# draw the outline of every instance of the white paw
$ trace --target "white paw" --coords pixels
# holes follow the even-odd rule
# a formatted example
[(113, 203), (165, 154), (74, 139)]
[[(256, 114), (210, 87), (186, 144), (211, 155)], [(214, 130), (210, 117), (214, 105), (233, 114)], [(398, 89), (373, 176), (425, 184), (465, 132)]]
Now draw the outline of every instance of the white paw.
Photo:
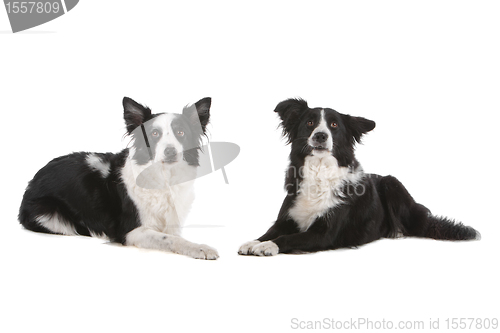
[(255, 255), (262, 256), (273, 256), (278, 254), (279, 250), (278, 246), (273, 242), (271, 241), (266, 241), (255, 245), (251, 248), (251, 253)]
[(243, 255), (250, 255), (252, 254), (251, 250), (253, 247), (254, 246), (260, 243), (260, 241), (256, 240), (251, 241), (247, 242), (240, 246), (239, 251), (238, 249), (238, 254)]
[(184, 254), (196, 259), (200, 259), (213, 260), (219, 258), (218, 251), (213, 248), (207, 245), (203, 244), (194, 244), (194, 246), (190, 247)]

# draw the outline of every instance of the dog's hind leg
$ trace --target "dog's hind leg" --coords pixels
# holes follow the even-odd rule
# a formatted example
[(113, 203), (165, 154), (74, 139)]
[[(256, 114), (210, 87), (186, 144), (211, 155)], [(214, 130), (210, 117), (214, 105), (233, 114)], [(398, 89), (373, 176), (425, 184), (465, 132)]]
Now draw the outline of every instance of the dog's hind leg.
[(218, 258), (219, 256), (216, 250), (204, 244), (198, 244), (190, 242), (181, 237), (164, 233), (145, 227), (138, 227), (127, 233), (125, 240), (125, 245), (131, 245), (148, 249), (153, 249), (172, 252), (192, 257), (198, 259), (204, 259), (213, 260)]
[(50, 215), (45, 215), (33, 217), (28, 216), (28, 214), (24, 214), (22, 212), (19, 216), (19, 220), (25, 229), (36, 232), (54, 234), (58, 234), (45, 226), (43, 225), (50, 221)]
[(40, 197), (42, 198), (29, 199), (23, 198), (23, 200), (19, 212), (19, 222), (27, 229), (32, 231), (45, 233), (65, 235), (83, 235), (88, 236), (90, 235), (88, 229), (77, 223), (74, 223), (75, 220), (66, 205), (59, 200), (51, 197)]
[(395, 236), (395, 233), (401, 232), (406, 236), (423, 237), (444, 240), (461, 240), (480, 239), (480, 234), (476, 230), (447, 218), (432, 215), (429, 209), (422, 205), (415, 202), (402, 183), (392, 176), (382, 177), (379, 184), (379, 191), (386, 213), (386, 222), (388, 223), (390, 231), (388, 237)]

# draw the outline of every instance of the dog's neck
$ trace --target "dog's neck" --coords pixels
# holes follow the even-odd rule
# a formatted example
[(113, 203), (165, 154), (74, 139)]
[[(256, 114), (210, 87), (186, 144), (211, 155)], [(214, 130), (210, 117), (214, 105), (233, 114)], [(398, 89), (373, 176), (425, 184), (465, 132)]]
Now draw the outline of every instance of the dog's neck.
[(134, 179), (136, 184), (140, 187), (146, 189), (166, 190), (171, 186), (177, 185), (188, 182), (192, 182), (196, 177), (197, 168), (193, 165), (189, 165), (184, 159), (174, 164), (170, 164), (162, 162), (157, 162), (151, 161), (145, 164), (137, 164), (133, 158), (133, 149), (132, 147), (128, 157), (124, 168), (128, 170), (127, 172), (133, 176), (129, 179)]
[(321, 189), (326, 190), (340, 191), (345, 184), (352, 183), (356, 183), (359, 179), (363, 177), (364, 173), (359, 163), (355, 159), (352, 164), (346, 167), (340, 166), (336, 158), (330, 154), (319, 154), (307, 156), (304, 161), (304, 165), (300, 174), (302, 178), (299, 191), (307, 190), (308, 192), (312, 187), (315, 190)]
[(329, 154), (321, 154), (320, 156), (316, 155), (307, 156), (304, 161), (304, 164), (300, 172), (301, 180), (298, 186), (293, 207), (289, 211), (289, 216), (292, 217), (301, 231), (306, 231), (316, 219), (337, 206), (343, 204), (346, 197), (345, 189), (346, 185), (355, 184), (360, 181), (364, 174), (362, 169), (357, 161), (354, 165), (345, 167), (339, 165), (335, 157)]
[[(324, 153), (312, 154), (299, 159), (290, 156), (290, 164), (287, 171), (285, 182), (285, 189), (289, 195), (297, 195), (302, 187), (306, 184), (313, 184), (318, 183), (322, 184), (326, 182), (342, 184), (353, 183), (357, 182), (364, 174), (362, 167), (358, 161), (354, 159), (346, 166), (340, 166), (341, 163), (331, 154)], [(305, 180), (308, 181), (304, 184)]]
[(129, 195), (136, 207), (141, 220), (142, 225), (158, 231), (180, 236), (180, 229), (184, 222), (194, 198), (193, 185), (196, 174), (196, 167), (187, 164), (174, 166), (164, 165), (160, 162), (155, 163), (151, 162), (144, 165), (138, 165), (132, 158), (128, 158), (122, 170), (121, 178), (126, 188)]

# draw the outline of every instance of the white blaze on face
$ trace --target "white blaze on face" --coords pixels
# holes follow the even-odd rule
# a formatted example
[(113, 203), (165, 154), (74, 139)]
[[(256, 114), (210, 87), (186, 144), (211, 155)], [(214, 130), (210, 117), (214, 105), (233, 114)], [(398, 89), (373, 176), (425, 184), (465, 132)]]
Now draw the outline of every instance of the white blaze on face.
[(162, 135), (159, 141), (156, 146), (155, 151), (155, 155), (154, 162), (160, 162), (165, 158), (164, 152), (167, 147), (174, 147), (178, 154), (178, 160), (182, 159), (183, 146), (178, 140), (178, 139), (172, 128), (172, 122), (175, 117), (175, 114), (162, 114), (154, 119), (153, 124), (153, 128), (161, 129)]
[(332, 150), (333, 146), (333, 142), (330, 130), (326, 121), (324, 109), (321, 110), (320, 120), (319, 124), (317, 126), (311, 134), (308, 140), (308, 144), (311, 146), (314, 146), (314, 142), (313, 138), (315, 134), (321, 132), (325, 133), (328, 137), (326, 142), (324, 144), (328, 150), (329, 151), (323, 151), (313, 150), (313, 155), (315, 155), (327, 153)]

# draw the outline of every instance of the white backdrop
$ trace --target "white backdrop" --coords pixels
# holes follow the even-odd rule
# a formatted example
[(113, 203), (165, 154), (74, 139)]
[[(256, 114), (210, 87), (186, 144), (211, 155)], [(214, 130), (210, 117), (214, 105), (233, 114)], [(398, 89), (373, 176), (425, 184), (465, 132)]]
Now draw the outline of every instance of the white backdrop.
[[(438, 320), (442, 330), (450, 318), (499, 318), (498, 228), (498, 124), (500, 80), (499, 3), (494, 1), (389, 1), (241, 2), (100, 1), (82, 0), (71, 12), (51, 22), (22, 33), (11, 34), (6, 12), (0, 9), (0, 101), (3, 122), (2, 195), (0, 302), (0, 332), (202, 332), (215, 329), (221, 332), (286, 332), (311, 321), (365, 319), (375, 322), (403, 322), (407, 327)], [(235, 142), (242, 148), (239, 157), (225, 168), (230, 182), (227, 186), (220, 171), (197, 180), (197, 197), (183, 234), (187, 239), (211, 245), (220, 251), (219, 261), (199, 261), (182, 256), (111, 245), (97, 239), (41, 235), (22, 230), (17, 221), (17, 211), (28, 180), (52, 158), (75, 151), (116, 152), (125, 147), (121, 100), (125, 95), (151, 107), (154, 112), (180, 112), (183, 106), (206, 96), (213, 97), (210, 140)], [(289, 149), (281, 139), (274, 107), (282, 99), (301, 96), (313, 107), (321, 106), (377, 121), (377, 126), (359, 146), (357, 156), (367, 172), (396, 175), (415, 198), (437, 214), (453, 217), (481, 231), (483, 238), (478, 242), (446, 242), (418, 239), (381, 240), (354, 250), (340, 250), (307, 255), (281, 255), (263, 258), (237, 256), (238, 245), (262, 235), (275, 219), (284, 196), (283, 181)]]

